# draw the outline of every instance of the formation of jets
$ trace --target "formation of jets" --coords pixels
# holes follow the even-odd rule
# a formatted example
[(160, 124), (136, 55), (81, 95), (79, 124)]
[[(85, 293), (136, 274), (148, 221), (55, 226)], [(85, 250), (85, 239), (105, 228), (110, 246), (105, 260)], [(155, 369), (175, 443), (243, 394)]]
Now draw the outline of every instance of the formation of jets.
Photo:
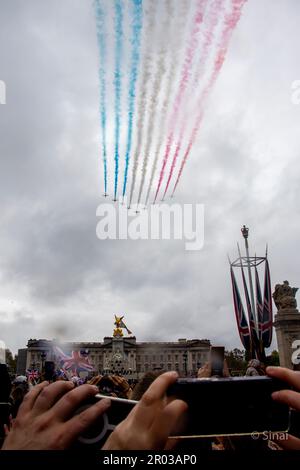
[[(142, 209), (143, 210), (146, 210), (147, 208), (147, 206), (141, 207), (141, 210), (139, 210), (137, 208), (135, 211), (136, 214), (140, 213)], [(109, 194), (104, 192), (103, 197), (105, 197), (105, 198), (109, 196)], [(111, 200), (114, 202), (118, 202), (118, 199), (114, 198)], [(124, 205), (125, 204), (123, 200), (122, 202), (119, 203), (122, 205)], [(131, 208), (130, 204), (127, 208), (129, 211)], [(162, 200), (161, 198), (161, 202), (164, 202), (165, 201), (164, 197)], [(174, 196), (175, 195), (171, 195), (170, 198), (173, 198)]]

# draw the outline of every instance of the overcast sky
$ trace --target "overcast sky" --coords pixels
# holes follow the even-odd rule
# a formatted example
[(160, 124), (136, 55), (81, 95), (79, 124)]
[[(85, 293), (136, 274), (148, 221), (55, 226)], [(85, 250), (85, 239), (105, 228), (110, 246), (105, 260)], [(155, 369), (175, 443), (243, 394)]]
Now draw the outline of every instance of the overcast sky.
[(249, 0), (232, 38), (226, 60), (206, 107), (205, 119), (176, 195), (176, 202), (205, 204), (205, 245), (198, 253), (185, 251), (183, 241), (99, 241), (96, 236), (96, 208), (103, 201), (102, 192), (99, 118), (98, 53), (93, 8), (90, 0), (0, 0), (0, 80), (5, 81), (7, 89), (6, 104), (0, 106), (0, 149), (1, 155), (0, 188), (1, 211), (0, 240), (0, 336), (13, 351), (25, 346), (29, 338), (59, 338), (65, 340), (99, 341), (112, 334), (114, 314), (124, 314), (127, 325), (140, 341), (205, 338), (229, 348), (240, 347), (233, 309), (227, 254), (236, 257), (236, 242), (241, 241), (240, 226), (249, 225), (251, 251), (263, 256), (268, 241), (272, 284), (288, 279), (292, 286), (300, 286), (300, 269), (297, 257), (300, 237), (299, 198), (300, 161), (299, 156), (300, 105), (292, 104), (292, 82), (300, 78), (299, 46), (300, 40), (300, 4), (298, 0)]

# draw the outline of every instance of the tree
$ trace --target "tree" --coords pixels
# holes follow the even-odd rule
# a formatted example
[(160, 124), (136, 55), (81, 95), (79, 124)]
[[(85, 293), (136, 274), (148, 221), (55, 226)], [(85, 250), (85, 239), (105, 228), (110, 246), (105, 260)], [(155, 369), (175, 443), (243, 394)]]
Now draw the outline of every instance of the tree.
[(245, 351), (243, 351), (237, 348), (236, 348), (231, 351), (225, 351), (225, 357), (230, 372), (234, 374), (240, 375), (244, 375), (247, 367), (247, 362), (245, 359)]
[(10, 373), (16, 374), (14, 373), (16, 373), (17, 357), (18, 356), (13, 356), (12, 352), (8, 349), (6, 349), (6, 363), (9, 368)]
[(280, 365), (279, 358), (279, 354), (277, 350), (273, 350), (271, 354), (272, 355), (267, 356), (266, 360), (266, 364), (270, 366), (278, 366)]

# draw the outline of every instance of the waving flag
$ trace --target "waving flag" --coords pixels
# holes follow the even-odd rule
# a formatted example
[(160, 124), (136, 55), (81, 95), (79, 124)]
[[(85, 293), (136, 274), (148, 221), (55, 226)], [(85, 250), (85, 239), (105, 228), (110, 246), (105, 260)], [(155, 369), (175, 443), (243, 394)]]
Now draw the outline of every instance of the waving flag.
[(61, 366), (60, 368), (66, 371), (70, 371), (74, 374), (78, 374), (81, 371), (93, 371), (94, 369), (93, 365), (89, 361), (88, 357), (84, 356), (78, 351), (72, 351), (72, 355), (68, 356), (59, 348), (56, 345), (53, 349), (55, 354), (60, 358), (61, 362)]
[(233, 295), (235, 314), (239, 333), (242, 343), (246, 350), (250, 350), (250, 334), (248, 325), (245, 313), (237, 283), (234, 274), (232, 266), (231, 267), (231, 275)]
[(38, 370), (32, 369), (28, 369), (26, 372), (27, 377), (30, 382), (35, 382), (37, 381), (39, 377), (39, 373)]
[(55, 355), (56, 356), (61, 359), (66, 359), (70, 357), (66, 355), (58, 346), (54, 346), (53, 349), (53, 351)]
[(132, 333), (127, 327), (122, 319), (119, 325), (120, 328), (124, 328), (130, 336)]

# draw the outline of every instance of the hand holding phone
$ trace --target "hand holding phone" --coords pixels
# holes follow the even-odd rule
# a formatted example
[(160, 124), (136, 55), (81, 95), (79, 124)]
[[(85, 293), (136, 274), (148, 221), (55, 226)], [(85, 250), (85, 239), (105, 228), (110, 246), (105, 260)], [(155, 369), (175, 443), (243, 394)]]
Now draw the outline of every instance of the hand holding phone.
[(255, 376), (253, 377), (208, 378), (200, 379), (180, 379), (168, 389), (168, 394), (185, 401), (189, 405), (187, 424), (185, 429), (181, 436), (190, 437), (246, 435), (257, 434), (267, 432), (286, 432), (289, 427), (289, 407), (285, 404), (273, 401), (271, 394), (279, 390), (287, 389), (288, 385), (283, 381), (264, 376)]

